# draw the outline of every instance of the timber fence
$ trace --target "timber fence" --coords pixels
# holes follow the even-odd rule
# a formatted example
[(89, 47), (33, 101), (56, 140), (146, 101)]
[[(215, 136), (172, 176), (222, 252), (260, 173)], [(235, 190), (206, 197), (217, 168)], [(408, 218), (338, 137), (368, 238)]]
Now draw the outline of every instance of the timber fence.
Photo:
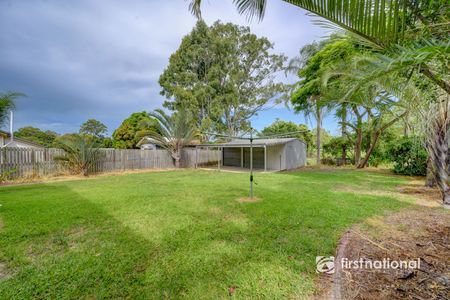
[[(14, 179), (32, 176), (38, 177), (43, 176), (55, 176), (68, 173), (68, 170), (59, 162), (55, 160), (55, 157), (64, 155), (63, 149), (47, 148), (0, 148), (0, 175), (6, 179)], [(89, 172), (93, 174), (142, 169), (169, 169), (175, 167), (174, 162), (170, 154), (165, 150), (113, 149), (100, 149), (101, 157), (91, 168)], [(218, 150), (204, 149), (199, 149), (187, 148), (182, 150), (181, 166), (185, 168), (197, 167), (197, 165), (217, 163), (220, 154)]]

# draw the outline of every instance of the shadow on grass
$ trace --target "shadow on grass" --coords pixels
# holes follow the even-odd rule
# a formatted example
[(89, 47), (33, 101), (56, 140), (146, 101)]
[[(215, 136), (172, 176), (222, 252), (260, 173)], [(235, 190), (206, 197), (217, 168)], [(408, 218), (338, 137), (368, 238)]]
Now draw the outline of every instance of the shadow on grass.
[(0, 213), (4, 225), (0, 232), (0, 260), (4, 266), (5, 278), (0, 279), (0, 299), (10, 299), (51, 298), (55, 299), (74, 298), (107, 298), (138, 297), (145, 289), (145, 270), (149, 260), (156, 248), (146, 240), (124, 227), (98, 207), (64, 185), (37, 185), (3, 189), (2, 194)]

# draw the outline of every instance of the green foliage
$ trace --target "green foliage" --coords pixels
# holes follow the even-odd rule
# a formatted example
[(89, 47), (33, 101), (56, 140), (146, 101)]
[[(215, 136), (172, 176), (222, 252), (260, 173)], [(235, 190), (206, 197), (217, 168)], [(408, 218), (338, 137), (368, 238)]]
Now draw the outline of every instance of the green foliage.
[(84, 176), (89, 176), (90, 168), (102, 158), (102, 154), (100, 151), (98, 141), (89, 136), (73, 134), (71, 135), (67, 135), (57, 139), (58, 148), (64, 149), (65, 154), (54, 158), (54, 159), (62, 164), (75, 174), (81, 174)]
[(6, 93), (0, 93), (0, 127), (4, 124), (8, 117), (8, 113), (9, 111), (14, 109), (15, 107), (15, 103), (14, 103), (17, 98), (25, 96), (24, 94), (15, 92), (8, 92)]
[(290, 133), (294, 132), (301, 131), (295, 135), (290, 135), (287, 137), (296, 137), (304, 141), (307, 145), (309, 150), (313, 145), (313, 138), (312, 140), (313, 135), (306, 125), (302, 124), (297, 124), (291, 121), (284, 121), (277, 118), (272, 124), (264, 128), (259, 134), (259, 136), (266, 136), (282, 134)]
[(155, 121), (151, 118), (147, 112), (143, 111), (144, 112), (133, 113), (126, 119), (122, 123), (113, 133), (113, 144), (114, 148), (125, 149), (130, 149), (137, 148), (137, 144), (142, 137), (146, 136), (149, 132), (157, 130)]
[(101, 148), (113, 148), (113, 139), (109, 137), (103, 137), (105, 138), (101, 139)]
[(174, 111), (183, 106), (193, 116), (194, 124), (202, 131), (211, 131), (226, 132), (233, 135), (240, 131), (246, 131), (249, 126), (248, 120), (259, 111), (270, 101), (278, 96), (285, 90), (283, 84), (275, 82), (275, 74), (282, 69), (287, 57), (270, 53), (274, 46), (265, 38), (259, 38), (250, 32), (249, 27), (243, 27), (229, 23), (225, 24), (216, 21), (210, 28), (202, 21), (198, 21), (191, 33), (184, 37), (178, 50), (170, 56), (169, 64), (164, 71), (159, 80), (162, 89), (161, 94), (171, 100), (164, 102), (164, 106)]
[(403, 137), (402, 139), (394, 141), (389, 144), (388, 152), (390, 160), (395, 163), (393, 169), (395, 173), (406, 175), (417, 175), (424, 176), (426, 175), (427, 163), (428, 154), (422, 143), (421, 138), (414, 136), (412, 137)]
[[(313, 43), (304, 47), (299, 51), (304, 54), (302, 67), (299, 68), (298, 75), (301, 79), (292, 95), (292, 102), (296, 111), (305, 111), (310, 110), (311, 103), (310, 100), (312, 98), (317, 101), (319, 106), (327, 105), (327, 101), (323, 101), (322, 97), (324, 97), (327, 88), (331, 87), (325, 87), (322, 82), (322, 77), (333, 65), (348, 60), (355, 52), (355, 46), (347, 39), (336, 39), (339, 37), (335, 36), (320, 43)], [(334, 97), (334, 101), (339, 100)]]
[(81, 125), (79, 132), (81, 134), (90, 135), (96, 138), (102, 139), (104, 136), (107, 132), (107, 126), (101, 122), (97, 120), (93, 119), (90, 119)]
[(29, 126), (25, 127), (23, 127), (14, 132), (14, 136), (20, 138), (26, 139), (27, 140), (41, 145), (48, 148), (48, 147), (52, 147), (53, 143), (58, 136), (56, 132), (48, 130), (47, 131), (43, 131), (40, 129), (35, 127)]
[(342, 154), (342, 150), (344, 146), (348, 150), (346, 151), (350, 151), (353, 149), (354, 145), (352, 141), (348, 137), (344, 137), (341, 136), (337, 137), (331, 137), (327, 142), (323, 144), (324, 156), (329, 155), (333, 158), (341, 158)]

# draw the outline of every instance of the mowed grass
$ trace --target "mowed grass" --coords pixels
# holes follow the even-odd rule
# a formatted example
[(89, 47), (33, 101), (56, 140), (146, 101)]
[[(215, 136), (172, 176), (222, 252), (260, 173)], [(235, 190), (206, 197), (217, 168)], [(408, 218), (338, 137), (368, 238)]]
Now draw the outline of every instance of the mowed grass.
[(229, 297), (229, 287), (236, 287), (232, 296), (238, 298), (304, 298), (314, 293), (315, 259), (316, 255), (333, 255), (340, 235), (353, 224), (373, 215), (377, 215), (411, 205), (385, 195), (366, 195), (341, 191), (343, 186), (349, 188), (363, 186), (372, 191), (390, 191), (406, 179), (380, 174), (356, 171), (313, 171), (284, 173), (256, 174), (255, 195), (263, 200), (255, 203), (241, 203), (236, 200), (248, 194), (248, 174), (187, 170), (155, 173), (145, 173), (52, 183), (0, 188), (0, 299), (54, 298), (95, 299), (109, 298), (166, 299), (223, 299)]

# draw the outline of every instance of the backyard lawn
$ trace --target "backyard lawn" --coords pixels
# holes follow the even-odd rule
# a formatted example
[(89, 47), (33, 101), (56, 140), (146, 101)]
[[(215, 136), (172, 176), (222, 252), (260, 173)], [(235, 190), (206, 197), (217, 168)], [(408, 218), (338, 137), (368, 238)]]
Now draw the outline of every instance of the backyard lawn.
[[(315, 280), (315, 256), (333, 255), (340, 235), (353, 224), (373, 215), (377, 215), (411, 205), (390, 195), (397, 185), (407, 182), (405, 178), (361, 171), (313, 171), (257, 174), (255, 194), (262, 201), (250, 203), (236, 201), (248, 193), (248, 174), (206, 171), (185, 170), (109, 176), (88, 179), (0, 188), (0, 298), (121, 298), (161, 298), (220, 299), (229, 297), (229, 293), (238, 298), (304, 298), (313, 293)], [(369, 193), (355, 193), (350, 190), (364, 188)]]

